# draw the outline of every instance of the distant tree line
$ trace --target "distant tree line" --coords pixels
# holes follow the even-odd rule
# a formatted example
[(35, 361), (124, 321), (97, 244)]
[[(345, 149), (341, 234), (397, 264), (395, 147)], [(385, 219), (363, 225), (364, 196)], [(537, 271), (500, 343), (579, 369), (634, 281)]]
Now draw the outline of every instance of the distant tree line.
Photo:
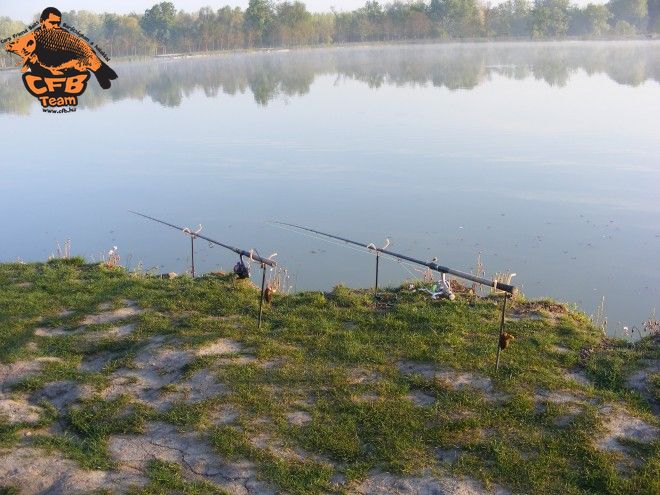
[[(85, 11), (64, 12), (64, 22), (72, 25), (105, 48), (109, 55), (152, 55), (160, 53), (225, 50), (260, 47), (286, 47), (338, 43), (435, 39), (496, 38), (560, 38), (568, 36), (583, 37), (626, 37), (660, 32), (660, 0), (611, 0), (606, 4), (591, 4), (580, 8), (567, 0), (508, 0), (495, 6), (480, 0), (397, 0), (386, 4), (368, 0), (363, 7), (350, 12), (311, 13), (301, 1), (250, 0), (247, 9), (224, 7), (217, 10), (207, 7), (191, 13), (176, 9), (172, 2), (158, 3), (141, 14), (118, 15), (110, 13), (98, 14)], [(25, 24), (0, 16), (0, 37), (4, 38), (23, 29)], [(9, 58), (4, 54), (0, 62), (9, 63)]]

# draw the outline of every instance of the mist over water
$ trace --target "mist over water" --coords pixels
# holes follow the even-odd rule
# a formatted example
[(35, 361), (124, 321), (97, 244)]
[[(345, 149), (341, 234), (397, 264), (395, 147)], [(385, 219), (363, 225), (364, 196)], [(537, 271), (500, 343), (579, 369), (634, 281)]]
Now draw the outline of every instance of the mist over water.
[[(55, 241), (71, 238), (74, 253), (97, 258), (117, 244), (124, 263), (183, 273), (189, 265), (189, 243), (183, 235), (126, 213), (129, 208), (192, 227), (202, 222), (206, 235), (268, 256), (277, 250), (279, 262), (289, 268), (295, 289), (329, 290), (333, 285), (372, 286), (374, 257), (274, 227), (267, 220), (289, 221), (381, 245), (388, 236), (394, 250), (471, 272), (480, 253), (487, 274), (515, 271), (514, 281), (529, 298), (547, 296), (575, 304), (591, 314), (604, 298), (610, 333), (640, 324), (658, 304), (660, 281), (660, 139), (660, 42), (616, 43), (511, 43), (419, 45), (338, 48), (110, 63), (120, 76), (110, 91), (101, 91), (93, 79), (76, 114), (47, 115), (24, 89), (18, 71), (0, 73), (0, 129), (4, 138), (0, 188), (3, 238), (0, 260), (43, 260), (56, 249)], [(232, 268), (234, 254), (197, 242), (197, 272)], [(419, 273), (395, 261), (381, 264), (383, 283), (396, 284)]]

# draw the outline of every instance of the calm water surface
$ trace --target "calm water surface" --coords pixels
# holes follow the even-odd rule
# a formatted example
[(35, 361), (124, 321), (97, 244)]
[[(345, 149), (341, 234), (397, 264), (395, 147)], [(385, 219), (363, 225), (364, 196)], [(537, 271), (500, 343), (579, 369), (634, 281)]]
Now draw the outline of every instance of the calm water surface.
[[(56, 250), (56, 242), (71, 238), (74, 253), (97, 259), (116, 244), (125, 264), (181, 273), (189, 266), (188, 240), (182, 235), (126, 213), (131, 208), (188, 226), (203, 224), (205, 234), (266, 255), (277, 251), (295, 289), (328, 289), (338, 283), (361, 287), (373, 284), (373, 257), (274, 227), (267, 220), (285, 220), (379, 244), (390, 237), (393, 249), (469, 272), (480, 253), (487, 275), (510, 270), (527, 297), (549, 296), (572, 303), (592, 314), (604, 296), (610, 334), (643, 322), (658, 304), (660, 279), (660, 42), (406, 46), (325, 49), (113, 64), (120, 76), (111, 91), (101, 92), (93, 80), (76, 114), (44, 115), (24, 90), (18, 72), (0, 73), (0, 130), (3, 152), (0, 166), (1, 260), (43, 260)], [(232, 268), (235, 255), (199, 242), (197, 260), (199, 272)], [(383, 265), (383, 282), (397, 285), (411, 276), (411, 268), (391, 261)]]

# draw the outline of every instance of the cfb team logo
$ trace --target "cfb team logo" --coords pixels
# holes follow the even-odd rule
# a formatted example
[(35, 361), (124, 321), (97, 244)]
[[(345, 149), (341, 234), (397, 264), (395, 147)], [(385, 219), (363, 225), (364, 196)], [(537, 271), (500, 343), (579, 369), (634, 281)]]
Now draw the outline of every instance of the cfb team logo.
[[(35, 29), (31, 31), (27, 30), (14, 36), (5, 46), (6, 51), (18, 55), (22, 60), (23, 81), (27, 90), (39, 100), (44, 110), (54, 108), (75, 107), (78, 103), (78, 97), (82, 95), (86, 89), (91, 70), (103, 89), (111, 88), (111, 81), (117, 79), (117, 74), (99, 57), (85, 36), (79, 37), (62, 27), (62, 16), (60, 11), (53, 7), (48, 7), (42, 12), (39, 23), (34, 24)], [(96, 46), (97, 50), (108, 60), (104, 53)]]

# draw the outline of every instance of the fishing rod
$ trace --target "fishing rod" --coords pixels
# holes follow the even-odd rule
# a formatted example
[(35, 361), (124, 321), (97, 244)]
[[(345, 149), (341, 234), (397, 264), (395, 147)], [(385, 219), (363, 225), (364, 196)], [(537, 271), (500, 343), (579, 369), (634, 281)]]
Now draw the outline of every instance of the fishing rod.
[(378, 248), (373, 244), (362, 243), (349, 239), (298, 225), (282, 222), (273, 222), (273, 223), (287, 226), (303, 230), (338, 240), (374, 251), (380, 253), (423, 266), (443, 274), (448, 274), (500, 290), (513, 295), (517, 290), (515, 286), (487, 279), (439, 265), (432, 261), (428, 262), (414, 258), (382, 248)]
[(244, 278), (249, 277), (249, 273), (242, 260), (243, 256), (247, 257), (251, 260), (260, 263), (263, 272), (262, 274), (261, 293), (259, 309), (258, 326), (261, 329), (263, 313), (263, 304), (265, 296), (266, 266), (276, 267), (277, 263), (274, 260), (256, 255), (251, 251), (249, 252), (218, 241), (200, 234), (201, 228), (195, 232), (188, 228), (184, 228), (156, 218), (135, 211), (129, 210), (130, 213), (137, 215), (180, 231), (191, 237), (191, 248), (192, 276), (195, 277), (194, 256), (194, 241), (196, 237), (205, 240), (210, 243), (217, 245), (234, 252), (242, 258), (237, 265), (239, 268), (239, 277)]

